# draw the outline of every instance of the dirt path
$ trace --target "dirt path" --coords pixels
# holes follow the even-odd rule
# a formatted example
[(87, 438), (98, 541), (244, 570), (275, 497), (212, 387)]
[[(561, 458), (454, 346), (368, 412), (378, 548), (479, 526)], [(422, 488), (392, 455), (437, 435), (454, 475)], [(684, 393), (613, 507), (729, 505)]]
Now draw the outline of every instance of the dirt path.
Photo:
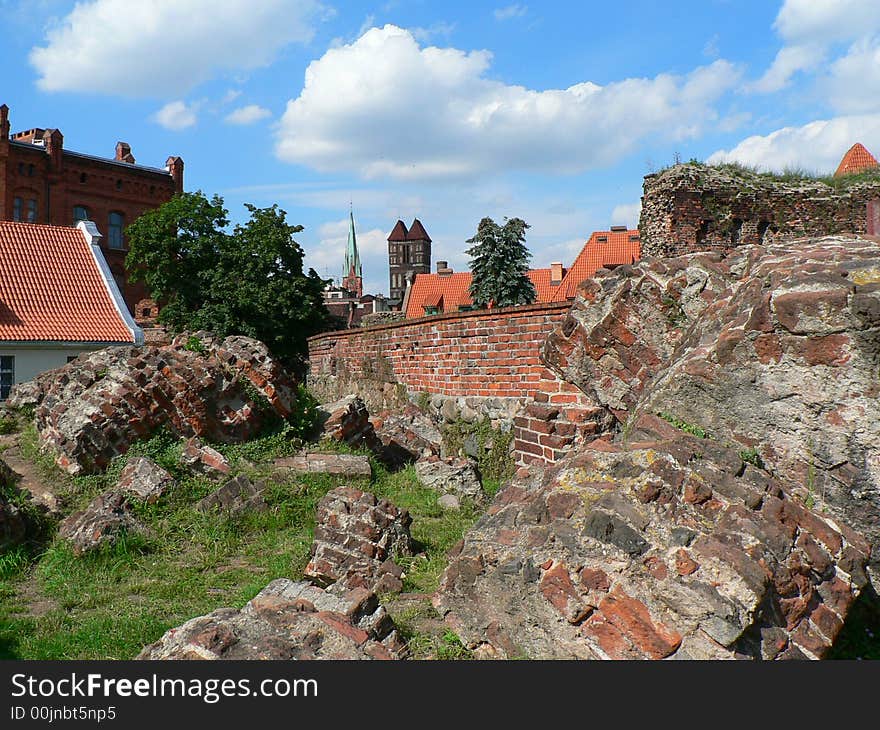
[(31, 494), (34, 503), (45, 508), (52, 515), (60, 515), (61, 503), (58, 497), (39, 475), (35, 466), (22, 456), (20, 445), (20, 434), (14, 434), (0, 435), (0, 456), (19, 477), (17, 485), (20, 489), (25, 490)]

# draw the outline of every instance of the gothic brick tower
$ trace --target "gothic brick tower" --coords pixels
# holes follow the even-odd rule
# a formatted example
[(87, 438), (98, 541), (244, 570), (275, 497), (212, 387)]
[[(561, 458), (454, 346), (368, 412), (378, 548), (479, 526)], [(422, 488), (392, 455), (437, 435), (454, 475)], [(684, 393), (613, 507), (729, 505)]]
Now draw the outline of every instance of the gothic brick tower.
[(398, 220), (388, 238), (390, 285), (390, 299), (394, 302), (401, 303), (408, 283), (417, 274), (429, 274), (431, 269), (431, 239), (420, 221), (416, 218), (408, 230), (402, 221)]

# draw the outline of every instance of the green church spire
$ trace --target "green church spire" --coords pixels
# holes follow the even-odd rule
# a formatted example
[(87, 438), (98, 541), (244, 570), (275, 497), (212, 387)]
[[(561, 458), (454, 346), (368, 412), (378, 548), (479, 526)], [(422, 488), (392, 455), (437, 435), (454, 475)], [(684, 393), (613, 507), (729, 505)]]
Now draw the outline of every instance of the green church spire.
[(355, 228), (353, 216), (353, 211), (350, 211), (350, 218), (347, 247), (343, 274), (343, 278), (349, 277), (352, 273), (357, 277), (362, 277), (362, 270), (361, 263), (357, 247)]

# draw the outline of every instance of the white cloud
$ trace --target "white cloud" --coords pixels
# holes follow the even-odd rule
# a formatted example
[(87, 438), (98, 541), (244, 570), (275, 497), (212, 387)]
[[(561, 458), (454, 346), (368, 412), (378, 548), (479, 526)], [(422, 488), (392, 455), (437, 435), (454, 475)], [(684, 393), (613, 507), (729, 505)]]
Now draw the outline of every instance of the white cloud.
[(501, 8), (494, 9), (494, 17), (498, 20), (502, 21), (525, 16), (528, 11), (528, 6), (517, 4), (512, 4)]
[(796, 73), (813, 71), (823, 66), (831, 46), (838, 43), (846, 43), (865, 38), (880, 30), (880, 4), (875, 0), (785, 0), (774, 23), (774, 27), (784, 42), (784, 46), (778, 53), (771, 66), (752, 88), (761, 92), (775, 92), (785, 87)]
[(663, 74), (651, 79), (629, 79), (602, 86), (586, 81), (564, 89), (537, 91), (487, 78), (492, 55), (487, 51), (462, 51), (454, 48), (420, 47), (411, 32), (388, 24), (383, 29), (373, 28), (352, 44), (330, 49), (306, 69), (304, 87), (299, 97), (289, 102), (279, 125), (276, 153), (284, 161), (307, 165), (322, 171), (352, 170), (367, 178), (389, 177), (404, 180), (460, 177), (513, 169), (570, 174), (614, 162), (652, 135), (678, 140), (698, 134), (705, 123), (718, 119), (712, 104), (738, 81), (738, 71), (726, 61), (717, 61), (681, 77)]
[(641, 202), (616, 205), (611, 214), (611, 225), (625, 225), (632, 229), (638, 227), (641, 209)]
[(199, 103), (195, 102), (188, 104), (183, 101), (178, 100), (169, 103), (165, 105), (153, 115), (153, 120), (164, 128), (174, 131), (179, 131), (195, 125), (197, 121), (197, 114)]
[(271, 111), (258, 105), (252, 104), (234, 110), (225, 117), (225, 122), (234, 125), (248, 125), (271, 116)]
[(831, 64), (828, 75), (823, 79), (820, 85), (832, 106), (837, 110), (844, 113), (863, 113), (880, 111), (880, 39), (864, 39), (853, 44), (846, 55)]
[(242, 92), (238, 89), (229, 89), (222, 98), (220, 103), (224, 105), (232, 102), (240, 96)]
[[(304, 245), (306, 267), (314, 268), (319, 275), (325, 278), (333, 278), (337, 284), (341, 281), (346, 250), (349, 221), (347, 217), (345, 219), (329, 222), (318, 227), (319, 243), (312, 245)], [(364, 231), (358, 229), (356, 220), (357, 245), (363, 268), (365, 293), (388, 293), (388, 278), (387, 237), (390, 231), (375, 229)]]
[(862, 142), (870, 151), (880, 151), (880, 114), (848, 116), (816, 121), (797, 127), (785, 127), (764, 136), (753, 136), (744, 140), (731, 150), (720, 150), (709, 157), (709, 163), (737, 162), (758, 167), (767, 170), (780, 171), (786, 168), (799, 168), (828, 174), (835, 170), (845, 152), (856, 142)]
[(45, 91), (66, 91), (95, 92), (130, 96), (182, 94), (218, 72), (257, 68), (270, 63), (280, 49), (290, 43), (311, 40), (314, 24), (323, 9), (316, 0), (262, 0), (256, 4), (248, 0), (140, 0), (87, 0), (76, 4), (71, 12), (46, 34), (45, 45), (31, 49), (30, 62), (39, 74), (38, 86)]

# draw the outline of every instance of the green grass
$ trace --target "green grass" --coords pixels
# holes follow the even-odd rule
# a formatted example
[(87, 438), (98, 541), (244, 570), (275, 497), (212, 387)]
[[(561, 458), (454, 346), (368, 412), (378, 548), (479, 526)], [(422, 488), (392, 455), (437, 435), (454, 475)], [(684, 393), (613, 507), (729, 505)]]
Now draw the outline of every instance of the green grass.
[(700, 439), (711, 439), (710, 434), (700, 426), (686, 422), (671, 414), (666, 412), (659, 412), (657, 415), (668, 422), (675, 427)]
[[(370, 491), (409, 511), (414, 519), (411, 530), (421, 556), (398, 559), (406, 572), (405, 590), (423, 592), (435, 591), (446, 562), (445, 554), (479, 516), (474, 505), (465, 502), (459, 512), (444, 512), (437, 504), (437, 494), (419, 482), (412, 467), (391, 474), (374, 460), (372, 481), (335, 478), (324, 475), (293, 476), (268, 480), (264, 497), (270, 509), (233, 517), (221, 514), (202, 514), (193, 505), (218, 486), (208, 479), (185, 474), (178, 464), (181, 441), (162, 431), (148, 441), (135, 444), (128, 454), (148, 455), (173, 473), (179, 482), (155, 505), (134, 505), (136, 516), (149, 529), (149, 536), (129, 535), (108, 549), (76, 558), (65, 543), (49, 534), (38, 550), (24, 548), (0, 555), (0, 659), (129, 659), (172, 627), (221, 607), (240, 607), (276, 577), (300, 578), (309, 557), (317, 502), (333, 487), (346, 484)], [(115, 459), (106, 474), (73, 478), (60, 472), (39, 448), (32, 428), (23, 434), (23, 449), (38, 466), (38, 471), (58, 488), (65, 498), (68, 512), (82, 507), (103, 490), (112, 487), (128, 456)], [(217, 447), (254, 477), (268, 477), (265, 461), (291, 452), (293, 441), (277, 432), (237, 447)], [(453, 658), (466, 651), (450, 639), (429, 635), (418, 640), (438, 643), (433, 655)]]

